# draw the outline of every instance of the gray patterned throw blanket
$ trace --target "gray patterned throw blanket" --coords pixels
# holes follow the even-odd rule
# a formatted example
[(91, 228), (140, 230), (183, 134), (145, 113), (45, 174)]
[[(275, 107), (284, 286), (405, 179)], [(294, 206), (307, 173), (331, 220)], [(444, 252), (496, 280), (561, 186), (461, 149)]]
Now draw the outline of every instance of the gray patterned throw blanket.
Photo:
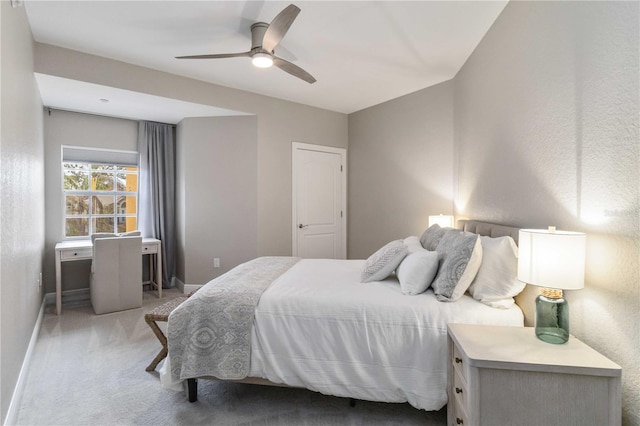
[(284, 257), (261, 257), (240, 265), (223, 275), (209, 282), (172, 312), (168, 322), (168, 347), (171, 366), (171, 373), (174, 380), (206, 376), (212, 376), (222, 379), (242, 379), (248, 376), (250, 368), (251, 337), (255, 308), (262, 294), (272, 282), (298, 262), (300, 258)]

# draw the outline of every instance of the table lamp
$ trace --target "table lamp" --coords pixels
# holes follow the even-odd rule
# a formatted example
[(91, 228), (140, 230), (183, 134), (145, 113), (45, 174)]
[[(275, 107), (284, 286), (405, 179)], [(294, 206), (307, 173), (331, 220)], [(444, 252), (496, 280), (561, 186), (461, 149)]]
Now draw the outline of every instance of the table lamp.
[(446, 228), (444, 227), (453, 228), (454, 224), (454, 217), (451, 215), (445, 215), (441, 214), (439, 215), (430, 215), (429, 218), (429, 227), (435, 224), (437, 224), (441, 227)]
[(519, 232), (518, 279), (526, 283), (542, 287), (541, 293), (536, 299), (535, 334), (539, 339), (549, 343), (559, 344), (566, 343), (569, 338), (569, 313), (568, 304), (563, 295), (563, 290), (576, 290), (584, 287), (584, 281), (586, 234), (577, 232), (556, 231), (554, 226), (547, 230), (523, 229)]

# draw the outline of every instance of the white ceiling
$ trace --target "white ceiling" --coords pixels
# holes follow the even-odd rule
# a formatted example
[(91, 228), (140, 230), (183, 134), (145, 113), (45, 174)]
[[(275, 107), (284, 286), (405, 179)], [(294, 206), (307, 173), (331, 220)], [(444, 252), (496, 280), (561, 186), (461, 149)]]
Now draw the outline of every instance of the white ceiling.
[[(226, 86), (344, 113), (351, 113), (453, 78), (506, 5), (508, 1), (294, 1), (301, 11), (275, 53), (303, 68), (316, 78), (317, 82), (311, 85), (276, 68), (258, 69), (252, 66), (249, 58), (198, 60), (176, 60), (175, 56), (214, 53), (244, 52), (250, 49), (250, 24), (258, 21), (269, 22), (291, 2), (272, 1), (44, 1), (26, 0), (25, 5), (34, 38), (38, 41)], [(57, 102), (64, 102), (64, 92), (51, 81), (38, 80), (43, 99), (53, 90), (58, 90)], [(65, 86), (70, 99), (73, 87)], [(88, 92), (84, 96), (106, 97)], [(73, 105), (60, 107), (74, 110)]]

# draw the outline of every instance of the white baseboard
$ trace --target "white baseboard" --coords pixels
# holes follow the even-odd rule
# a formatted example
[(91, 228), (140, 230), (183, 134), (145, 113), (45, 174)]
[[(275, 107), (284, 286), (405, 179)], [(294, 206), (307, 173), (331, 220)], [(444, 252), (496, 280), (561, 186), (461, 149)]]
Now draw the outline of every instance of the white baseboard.
[[(90, 292), (88, 287), (83, 289), (67, 290), (62, 292), (62, 301), (63, 305), (69, 303), (82, 302), (90, 300)], [(45, 300), (47, 305), (52, 305), (56, 303), (56, 293), (46, 293), (45, 296)]]
[(188, 294), (201, 288), (204, 285), (194, 284), (187, 284), (183, 283), (179, 278), (173, 277), (173, 282), (174, 286), (180, 290), (183, 294)]
[[(44, 316), (46, 301), (46, 295), (42, 301), (40, 309), (28, 346), (10, 403), (5, 420), (4, 425), (14, 425), (17, 419), (18, 409), (19, 409), (27, 379), (27, 374), (35, 347)], [(54, 304), (55, 302), (55, 292), (54, 295)]]

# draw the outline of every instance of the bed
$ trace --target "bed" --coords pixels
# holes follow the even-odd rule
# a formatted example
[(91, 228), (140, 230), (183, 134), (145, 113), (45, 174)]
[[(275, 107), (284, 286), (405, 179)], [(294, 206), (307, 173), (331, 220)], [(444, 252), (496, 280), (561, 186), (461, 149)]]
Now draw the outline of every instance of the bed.
[[(419, 409), (439, 411), (447, 402), (447, 324), (452, 322), (516, 326), (528, 325), (530, 312), (519, 308), (520, 301), (496, 308), (494, 303), (481, 302), (465, 290), (452, 302), (441, 301), (448, 297), (435, 286), (417, 294), (406, 294), (405, 279), (399, 286), (400, 269), (383, 278), (363, 282), (364, 272), (372, 260), (342, 260), (263, 257), (246, 263), (205, 285), (170, 315), (168, 325), (169, 355), (161, 371), (162, 382), (168, 388), (184, 381), (190, 402), (197, 399), (197, 379), (213, 379), (304, 388), (330, 395), (371, 401), (406, 402)], [(518, 228), (460, 219), (457, 226), (467, 237), (472, 233), (485, 236), (485, 261), (489, 262), (489, 241), (502, 241), (509, 237), (517, 242)], [(221, 296), (234, 292), (231, 303)], [(482, 240), (475, 235), (476, 249)], [(525, 291), (517, 297), (530, 298)]]

